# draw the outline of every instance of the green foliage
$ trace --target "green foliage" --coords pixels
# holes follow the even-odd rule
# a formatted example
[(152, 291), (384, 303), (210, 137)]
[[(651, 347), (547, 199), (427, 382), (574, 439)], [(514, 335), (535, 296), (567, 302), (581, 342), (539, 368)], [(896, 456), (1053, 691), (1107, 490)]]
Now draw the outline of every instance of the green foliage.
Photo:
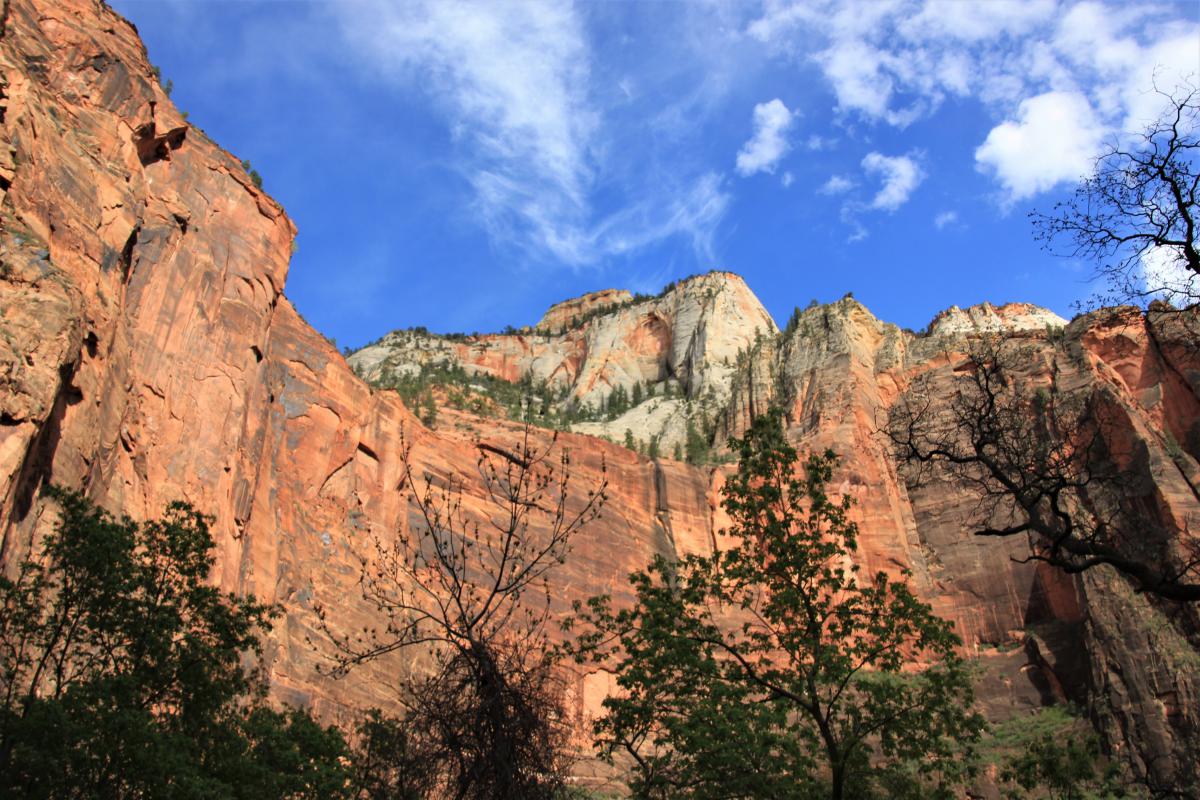
[(617, 386), (610, 393), (605, 403), (605, 410), (610, 421), (621, 415), (630, 408), (629, 396), (627, 390), (622, 386)]
[(403, 720), (387, 717), (373, 710), (358, 727), (352, 775), (353, 790), (351, 796), (365, 800), (418, 800), (427, 796), (434, 782), (432, 765), (414, 742), (412, 733)]
[(244, 170), (246, 170), (251, 180), (255, 187), (261, 189), (263, 185), (263, 180), (260, 174), (253, 168), (249, 160), (242, 160), (241, 164)]
[(306, 711), (295, 709), (279, 712), (256, 705), (245, 714), (240, 730), (244, 743), (235, 743), (240, 750), (230, 777), (232, 796), (243, 798), (309, 798), (316, 800), (354, 796), (347, 792), (349, 775), (347, 767), (348, 752), (342, 735), (336, 728), (320, 726)]
[(1031, 714), (1019, 716), (996, 725), (981, 747), (986, 759), (997, 766), (1002, 797), (1006, 800), (1023, 800), (1027, 798), (1046, 798), (1050, 800), (1109, 800), (1142, 796), (1123, 782), (1118, 763), (1105, 764), (1096, 735), (1072, 708), (1051, 705)]
[(907, 585), (884, 574), (861, 575), (849, 559), (856, 547), (857, 527), (848, 519), (849, 498), (835, 502), (825, 494), (836, 459), (832, 453), (811, 457), (800, 471), (797, 453), (785, 440), (779, 413), (756, 419), (743, 440), (731, 442), (741, 460), (725, 487), (723, 505), (732, 522), (733, 547), (708, 557), (688, 556), (674, 564), (660, 557), (631, 577), (636, 599), (631, 608), (615, 611), (606, 596), (575, 607), (585, 629), (571, 650), (578, 660), (614, 663), (619, 691), (605, 701), (605, 715), (595, 724), (596, 742), (607, 759), (627, 752), (637, 765), (631, 782), (636, 798), (800, 798), (947, 797), (971, 775), (981, 719), (973, 712), (969, 672), (954, 650), (959, 641), (949, 625), (912, 594)]
[(1044, 790), (1044, 796), (1052, 800), (1092, 800), (1122, 796), (1115, 785), (1107, 785), (1118, 776), (1111, 774), (1105, 777), (1110, 780), (1101, 779), (1096, 773), (1095, 763), (1100, 757), (1099, 747), (1094, 737), (1081, 737), (1071, 736), (1061, 740), (1049, 734), (1044, 734), (1007, 765), (1001, 775), (1002, 781), (1019, 786), (1021, 791), (1007, 790), (1006, 797), (1018, 800), (1037, 790)]
[(57, 527), (42, 541), (39, 555), (21, 561), (15, 579), (0, 578), (0, 732), (0, 795), (42, 798), (85, 797), (197, 798), (330, 797), (344, 781), (340, 757), (346, 750), (339, 734), (312, 721), (303, 711), (277, 713), (260, 707), (263, 687), (258, 675), (243, 666), (262, 654), (258, 636), (277, 612), (275, 608), (222, 592), (206, 583), (213, 561), (208, 519), (183, 503), (170, 504), (161, 520), (142, 523), (111, 517), (76, 493), (53, 489), (48, 492), (61, 508)]
[[(433, 389), (445, 390), (448, 406), (482, 416), (506, 418), (554, 429), (562, 429), (577, 422), (611, 419), (630, 407), (629, 394), (623, 387), (617, 387), (599, 410), (589, 404), (573, 404), (568, 401), (569, 386), (561, 385), (556, 386), (527, 377), (515, 383), (486, 373), (469, 373), (459, 364), (442, 362), (422, 364), (417, 371), (398, 374), (390, 367), (385, 367), (372, 383), (375, 388), (395, 389), (408, 407), (425, 421), (431, 407)], [(419, 328), (413, 331), (420, 335), (425, 329)]]
[(658, 459), (660, 455), (660, 444), (658, 435), (652, 435), (646, 451), (646, 456), (652, 459)]
[(803, 310), (795, 306), (785, 327), (783, 334), (785, 338), (789, 337), (798, 330), (803, 315), (807, 312), (819, 308), (820, 304), (818, 300), (814, 298), (810, 302)]
[(708, 461), (710, 447), (708, 438), (704, 434), (695, 424), (690, 417), (687, 423), (685, 441), (687, 463), (695, 464), (703, 464)]
[(436, 401), (433, 394), (432, 389), (427, 388), (423, 394), (419, 412), (417, 412), (422, 422), (428, 427), (432, 427), (436, 426), (438, 414)]
[(161, 69), (156, 65), (151, 65), (151, 72), (155, 79), (159, 81), (161, 88), (169, 98), (173, 90), (173, 81), (169, 79), (164, 81), (162, 78)]

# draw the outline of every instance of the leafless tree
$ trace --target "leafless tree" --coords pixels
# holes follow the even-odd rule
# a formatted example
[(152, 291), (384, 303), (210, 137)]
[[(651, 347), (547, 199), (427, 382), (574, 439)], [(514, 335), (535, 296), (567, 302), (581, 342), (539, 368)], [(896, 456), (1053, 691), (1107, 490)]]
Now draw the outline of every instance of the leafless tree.
[(1070, 199), (1056, 204), (1051, 213), (1030, 213), (1037, 237), (1049, 249), (1096, 262), (1100, 276), (1106, 279), (1109, 290), (1096, 299), (1105, 304), (1134, 302), (1141, 305), (1158, 297), (1184, 309), (1200, 303), (1200, 257), (1197, 204), (1200, 187), (1200, 88), (1184, 86), (1171, 93), (1160, 91), (1168, 108), (1160, 118), (1135, 137), (1113, 143), (1097, 158), (1093, 174), (1081, 182)]
[(1103, 388), (1089, 387), (1073, 390), (1042, 384), (1015, 368), (1032, 355), (1018, 347), (985, 341), (956, 370), (959, 374), (947, 405), (946, 390), (919, 380), (889, 412), (885, 428), (899, 459), (914, 469), (918, 483), (937, 467), (972, 485), (979, 497), (976, 535), (993, 537), (1030, 536), (1033, 560), (1044, 561), (1072, 574), (1107, 564), (1131, 580), (1137, 590), (1175, 601), (1200, 602), (1200, 553), (1166, 531), (1142, 478), (1126, 465), (1145, 457), (1144, 452), (1116, 452), (1114, 430), (1116, 402)]
[[(478, 483), (470, 484), (458, 475), (443, 479), (418, 471), (409, 442), (402, 440), (403, 491), (407, 491), (415, 525), (391, 542), (376, 540), (373, 554), (363, 560), (360, 582), (364, 598), (379, 611), (382, 627), (344, 636), (332, 632), (325, 607), (317, 611), (337, 651), (331, 670), (336, 675), (395, 651), (417, 649), (433, 653), (433, 674), (405, 679), (399, 689), (407, 709), (406, 730), (438, 767), (438, 797), (527, 800), (559, 796), (564, 775), (567, 729), (546, 626), (551, 612), (550, 574), (565, 561), (573, 534), (597, 517), (605, 500), (606, 478), (581, 498), (572, 498), (569, 453), (556, 447), (557, 435), (542, 444), (527, 425), (512, 449), (478, 442)], [(473, 505), (469, 489), (482, 488)]]

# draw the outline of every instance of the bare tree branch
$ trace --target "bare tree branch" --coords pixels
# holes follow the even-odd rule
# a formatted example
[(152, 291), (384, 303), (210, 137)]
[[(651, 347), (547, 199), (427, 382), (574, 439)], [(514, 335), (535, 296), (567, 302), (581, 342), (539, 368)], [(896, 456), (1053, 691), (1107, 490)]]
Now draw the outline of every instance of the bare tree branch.
[(940, 467), (978, 492), (976, 535), (998, 537), (1029, 535), (1034, 551), (1031, 557), (1074, 574), (1105, 564), (1129, 578), (1137, 590), (1175, 601), (1200, 602), (1200, 555), (1166, 531), (1156, 512), (1133, 491), (1139, 482), (1118, 464), (1134, 455), (1114, 452), (1112, 400), (1100, 389), (1067, 390), (1021, 378), (1015, 365), (1029, 356), (1017, 348), (1003, 349), (997, 341), (984, 341), (968, 358), (968, 368), (959, 380), (948, 409), (938, 412), (930, 400), (933, 388), (921, 380), (890, 410), (885, 430), (899, 460), (914, 468), (917, 481), (927, 478), (929, 468)]

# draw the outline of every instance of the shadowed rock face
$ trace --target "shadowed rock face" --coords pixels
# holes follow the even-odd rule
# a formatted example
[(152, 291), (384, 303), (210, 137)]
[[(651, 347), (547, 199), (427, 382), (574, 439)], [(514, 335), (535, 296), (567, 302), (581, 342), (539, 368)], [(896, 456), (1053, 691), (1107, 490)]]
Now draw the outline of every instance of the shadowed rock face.
[[(182, 498), (215, 515), (218, 584), (282, 604), (286, 612), (266, 648), (272, 690), (280, 700), (311, 703), (331, 715), (390, 702), (389, 678), (411, 665), (402, 654), (332, 682), (314, 671), (325, 645), (315, 630), (314, 601), (324, 603), (336, 628), (351, 631), (377, 622), (355, 589), (360, 559), (375, 538), (405, 537), (411, 523), (400, 482), (400, 432), (405, 431), (418, 463), (433, 475), (466, 475), (469, 506), (485, 509), (470, 429), (489, 442), (510, 444), (518, 431), (506, 423), (455, 414), (435, 432), (423, 428), (390, 392), (373, 392), (326, 340), (303, 322), (282, 293), (295, 229), (277, 204), (253, 185), (238, 161), (181, 118), (160, 88), (133, 27), (92, 0), (14, 0), (5, 5), (0, 52), (3, 98), (0, 140), (0, 519), (5, 563), (11, 565), (52, 522), (37, 490), (49, 481), (83, 489), (108, 508), (143, 519)], [(924, 373), (949, 396), (954, 371), (974, 335), (998, 331), (1031, 346), (1030, 373), (1106, 387), (1150, 508), (1177, 542), (1196, 535), (1200, 478), (1200, 362), (1167, 322), (1151, 327), (1136, 315), (1114, 311), (1080, 318), (1056, 334), (1053, 314), (1027, 306), (951, 310), (922, 338), (880, 322), (851, 298), (805, 311), (782, 335), (738, 277), (713, 272), (652, 300), (623, 306), (564, 333), (429, 342), (461, 361), (515, 380), (526, 374), (567, 384), (577, 399), (636, 381), (677, 380), (691, 398), (712, 397), (720, 441), (774, 402), (786, 407), (792, 439), (806, 448), (831, 447), (843, 457), (835, 489), (856, 499), (864, 568), (911, 572), (916, 590), (959, 627), (966, 650), (980, 658), (982, 704), (994, 719), (1065, 698), (1085, 702), (1111, 746), (1133, 750), (1168, 776), (1182, 743), (1200, 733), (1194, 613), (1171, 617), (1107, 572), (1076, 577), (1012, 560), (1028, 554), (1027, 542), (969, 537), (970, 493), (946, 479), (917, 486), (898, 470), (875, 430), (886, 409)], [(595, 486), (606, 463), (611, 498), (602, 519), (581, 533), (557, 580), (556, 609), (603, 591), (625, 599), (625, 576), (657, 554), (707, 553), (720, 542), (722, 470), (647, 459), (592, 437), (564, 433), (577, 487)], [(577, 679), (576, 710), (594, 709), (610, 680), (600, 673)], [(561, 320), (626, 297), (613, 292), (613, 300), (561, 304), (547, 315)], [(418, 348), (354, 356), (363, 371), (383, 360)]]

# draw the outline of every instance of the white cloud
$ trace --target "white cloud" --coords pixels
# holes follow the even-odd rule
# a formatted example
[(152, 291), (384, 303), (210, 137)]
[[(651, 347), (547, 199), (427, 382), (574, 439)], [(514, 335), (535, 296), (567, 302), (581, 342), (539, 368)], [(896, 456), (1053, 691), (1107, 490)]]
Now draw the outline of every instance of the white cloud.
[(1062, 183), (1075, 181), (1089, 173), (1105, 136), (1105, 128), (1093, 111), (1088, 99), (1078, 92), (1047, 92), (1020, 103), (1015, 120), (1008, 120), (993, 128), (975, 154), (977, 164), (994, 174), (1011, 200), (1025, 199)]
[(570, 247), (581, 252), (597, 251), (616, 254), (631, 252), (671, 236), (681, 235), (689, 238), (698, 263), (713, 264), (717, 258), (714, 243), (714, 232), (728, 210), (731, 196), (723, 189), (721, 176), (711, 172), (701, 176), (691, 184), (667, 187), (662, 196), (655, 196), (613, 213), (588, 230), (575, 232), (576, 239), (568, 243)]
[(794, 115), (780, 99), (776, 98), (768, 102), (757, 104), (753, 110), (754, 133), (737, 154), (736, 165), (738, 173), (744, 176), (748, 176), (758, 172), (773, 172), (778, 162), (786, 153), (790, 146), (785, 136), (793, 121)]
[(925, 176), (916, 160), (908, 156), (887, 157), (877, 152), (870, 152), (862, 161), (862, 166), (866, 173), (881, 178), (882, 185), (870, 204), (871, 208), (889, 211), (894, 211), (906, 202)]
[(1200, 277), (1187, 268), (1185, 260), (1178, 247), (1154, 247), (1142, 254), (1140, 267), (1145, 290), (1158, 298), (1181, 305), (1187, 305), (1195, 302), (1200, 296)]
[[(483, 0), (414, 0), (402, 3), (367, 0), (328, 6), (355, 57), (367, 73), (408, 92), (423, 91), (445, 118), (454, 148), (448, 166), (461, 174), (473, 193), (472, 220), (484, 227), (492, 241), (530, 261), (578, 266), (593, 264), (673, 236), (690, 238), (698, 258), (711, 260), (713, 235), (729, 204), (719, 178), (703, 171), (704, 167), (677, 157), (668, 160), (670, 179), (625, 170), (612, 155), (613, 139), (625, 135), (610, 118), (617, 102), (627, 108), (645, 92), (623, 74), (614, 81), (589, 45), (584, 15), (572, 3)], [(610, 98), (598, 89), (603, 82)]]
[(961, 0), (928, 0), (918, 13), (900, 22), (899, 28), (909, 38), (920, 40), (946, 38), (975, 43), (1001, 35), (1018, 35), (1027, 33), (1043, 24), (1056, 13), (1057, 3), (1053, 0), (990, 0), (972, 3)]
[(535, 3), (429, 2), (421, 3), (348, 3), (334, 7), (358, 54), (389, 78), (424, 86), (442, 104), (467, 155), (463, 170), (475, 189), (480, 211), (490, 231), (500, 236), (528, 235), (560, 259), (574, 263), (585, 256), (571, 247), (569, 230), (583, 223), (592, 175), (586, 156), (598, 120), (587, 102), (589, 53), (581, 22), (569, 5)]
[(794, 181), (794, 175), (789, 171), (783, 174), (780, 179), (781, 185), (785, 188), (789, 188)]
[(1127, 115), (1121, 125), (1126, 131), (1139, 131), (1158, 118), (1164, 107), (1163, 98), (1155, 89), (1167, 92), (1175, 91), (1186, 81), (1194, 85), (1200, 77), (1200, 47), (1196, 44), (1200, 36), (1200, 26), (1164, 25), (1163, 36), (1149, 47), (1142, 51), (1140, 60), (1127, 74), (1120, 98)]
[(958, 222), (958, 215), (956, 211), (951, 210), (938, 213), (934, 218), (933, 224), (939, 231), (949, 226)]
[(836, 175), (830, 177), (828, 181), (818, 189), (819, 193), (827, 195), (837, 195), (846, 193), (856, 185), (854, 181), (844, 176)]
[(849, 40), (821, 53), (818, 57), (826, 76), (832, 83), (838, 102), (839, 109), (846, 111), (860, 111), (870, 117), (883, 117), (887, 113), (893, 89), (893, 79), (884, 68), (885, 53), (861, 41)]
[[(1136, 131), (1163, 111), (1164, 101), (1152, 89), (1174, 90), (1183, 78), (1200, 74), (1200, 20), (1177, 5), (1058, 0), (864, 0), (767, 0), (761, 14), (744, 28), (748, 37), (766, 43), (768, 51), (818, 66), (835, 97), (837, 110), (860, 121), (903, 127), (936, 111), (948, 96), (980, 99), (997, 125), (981, 148), (981, 159), (1004, 188), (1007, 202), (1027, 198), (1077, 174), (1081, 153), (1088, 153), (1096, 137), (1110, 131)], [(1034, 128), (1054, 115), (1053, 104), (1066, 102), (1084, 114), (1054, 132), (1049, 152), (1066, 157), (1065, 162), (1040, 162), (1049, 172), (1040, 179), (1019, 163), (1020, 153), (1030, 153)]]

